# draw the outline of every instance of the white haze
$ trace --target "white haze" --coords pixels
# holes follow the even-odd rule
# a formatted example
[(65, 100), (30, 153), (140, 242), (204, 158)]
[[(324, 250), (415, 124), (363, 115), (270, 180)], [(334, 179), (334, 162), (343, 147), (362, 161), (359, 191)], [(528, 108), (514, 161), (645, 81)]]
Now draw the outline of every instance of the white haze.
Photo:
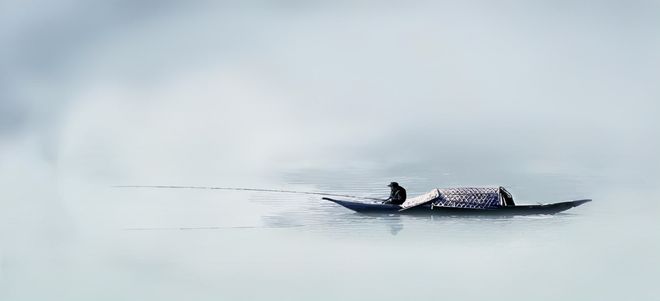
[[(486, 298), (516, 300), (653, 300), (659, 293), (654, 282), (660, 275), (658, 228), (660, 125), (660, 4), (656, 1), (383, 1), (252, 1), (236, 3), (193, 1), (7, 1), (0, 3), (0, 229), (0, 300), (256, 300), (420, 299), (482, 300)], [(390, 180), (402, 182), (414, 195), (439, 186), (505, 185), (521, 200), (538, 201), (585, 198), (596, 200), (567, 217), (514, 220), (361, 219), (312, 198), (224, 192), (121, 190), (112, 185), (183, 185), (282, 188), (382, 196)], [(488, 279), (483, 292), (474, 277)]]

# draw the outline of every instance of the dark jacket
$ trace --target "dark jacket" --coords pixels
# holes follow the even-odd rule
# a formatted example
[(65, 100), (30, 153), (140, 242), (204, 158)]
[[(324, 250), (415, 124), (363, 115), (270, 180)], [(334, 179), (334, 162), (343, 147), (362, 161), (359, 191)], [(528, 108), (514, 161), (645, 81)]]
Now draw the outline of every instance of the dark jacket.
[(390, 196), (387, 201), (387, 203), (393, 204), (400, 205), (404, 203), (406, 199), (406, 191), (403, 187), (399, 186), (394, 186), (396, 187), (391, 187), (391, 192)]

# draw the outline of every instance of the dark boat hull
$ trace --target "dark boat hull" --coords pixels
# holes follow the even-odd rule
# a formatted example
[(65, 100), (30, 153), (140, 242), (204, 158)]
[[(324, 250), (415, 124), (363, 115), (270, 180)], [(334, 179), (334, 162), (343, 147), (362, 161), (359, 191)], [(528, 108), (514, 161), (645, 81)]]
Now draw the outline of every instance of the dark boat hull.
[(370, 203), (347, 201), (328, 198), (323, 198), (351, 210), (361, 213), (378, 214), (378, 213), (393, 214), (427, 214), (450, 215), (520, 215), (555, 214), (578, 206), (591, 201), (590, 199), (576, 200), (550, 204), (528, 205), (521, 205), (507, 206), (494, 209), (475, 209), (444, 207), (433, 207), (429, 204), (402, 211), (400, 206), (388, 204)]

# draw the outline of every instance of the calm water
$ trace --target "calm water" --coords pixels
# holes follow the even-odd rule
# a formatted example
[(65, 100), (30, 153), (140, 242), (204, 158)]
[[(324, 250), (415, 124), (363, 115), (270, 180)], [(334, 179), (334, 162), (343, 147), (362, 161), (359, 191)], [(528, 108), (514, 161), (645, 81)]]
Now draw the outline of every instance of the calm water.
[[(61, 195), (64, 201), (77, 204), (69, 214), (78, 218), (52, 220), (48, 229), (18, 229), (36, 234), (42, 239), (16, 238), (18, 246), (3, 246), (2, 289), (4, 300), (41, 300), (46, 292), (59, 300), (116, 299), (201, 300), (361, 300), (370, 298), (384, 300), (437, 300), (438, 296), (455, 300), (481, 300), (485, 298), (516, 300), (619, 300), (624, 299), (655, 300), (658, 292), (655, 283), (659, 276), (657, 205), (649, 207), (644, 198), (657, 198), (657, 192), (642, 189), (626, 190), (596, 178), (563, 178), (559, 175), (529, 175), (519, 180), (514, 191), (531, 197), (537, 192), (539, 201), (557, 201), (568, 198), (593, 197), (594, 202), (554, 216), (500, 217), (454, 217), (389, 215), (373, 216), (356, 214), (315, 197), (284, 194), (195, 190), (135, 189), (115, 189), (97, 185)], [(345, 174), (303, 170), (283, 172), (279, 179), (261, 186), (373, 196), (386, 195), (388, 177), (379, 175), (379, 171), (352, 169)], [(420, 194), (433, 179), (422, 171), (411, 170), (403, 172), (400, 182), (409, 183), (410, 195)], [(543, 186), (527, 179), (536, 177)], [(440, 180), (452, 175), (434, 175)], [(553, 192), (552, 187), (565, 189)]]

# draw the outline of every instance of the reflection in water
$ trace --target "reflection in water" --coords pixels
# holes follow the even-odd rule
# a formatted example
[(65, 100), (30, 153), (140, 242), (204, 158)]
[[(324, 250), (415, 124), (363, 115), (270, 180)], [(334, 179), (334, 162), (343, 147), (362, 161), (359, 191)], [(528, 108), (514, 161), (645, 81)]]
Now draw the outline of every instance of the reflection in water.
[[(306, 197), (266, 193), (257, 193), (250, 196), (252, 202), (266, 208), (267, 214), (261, 217), (264, 227), (300, 227), (299, 231), (303, 231), (335, 236), (379, 236), (378, 232), (384, 230), (393, 236), (408, 230), (416, 234), (423, 233), (435, 234), (444, 237), (455, 235), (460, 236), (469, 236), (478, 233), (488, 233), (494, 229), (505, 231), (529, 231), (540, 230), (544, 227), (568, 222), (575, 216), (572, 212), (553, 215), (511, 216), (460, 216), (423, 214), (359, 214), (330, 202), (314, 197)], [(284, 186), (302, 190), (316, 190), (334, 194), (349, 194), (362, 195), (377, 198), (385, 198), (390, 191), (386, 186), (391, 180), (397, 180), (410, 188), (410, 197), (425, 193), (441, 184), (432, 184), (434, 179), (442, 179), (447, 173), (443, 171), (431, 170), (398, 170), (398, 176), (389, 176), (376, 169), (349, 169), (335, 176), (332, 171), (323, 172), (318, 170), (300, 170), (284, 172), (283, 177), (287, 182)], [(571, 193), (565, 190), (559, 194), (538, 190), (538, 199), (546, 202), (563, 200), (557, 196), (562, 194), (567, 198), (581, 196), (579, 192)], [(517, 186), (522, 187), (533, 184), (519, 181)], [(563, 180), (553, 185), (562, 185), (567, 181)], [(345, 181), (348, 173), (351, 181)]]
[[(373, 236), (384, 230), (395, 236), (407, 228), (416, 233), (431, 233), (445, 231), (444, 235), (451, 233), (463, 233), (467, 235), (476, 228), (480, 231), (505, 227), (521, 227), (525, 231), (530, 231), (534, 229), (541, 229), (545, 226), (564, 223), (581, 216), (573, 213), (562, 213), (551, 215), (506, 216), (490, 215), (453, 215), (425, 213), (405, 214), (390, 214), (374, 213), (370, 214), (356, 213), (333, 203), (314, 198), (293, 198), (289, 196), (266, 194), (260, 194), (251, 196), (251, 201), (269, 208), (269, 214), (262, 216), (263, 227), (274, 228), (286, 228), (299, 227), (299, 231), (310, 232), (333, 236)], [(355, 190), (364, 193), (368, 192)]]

